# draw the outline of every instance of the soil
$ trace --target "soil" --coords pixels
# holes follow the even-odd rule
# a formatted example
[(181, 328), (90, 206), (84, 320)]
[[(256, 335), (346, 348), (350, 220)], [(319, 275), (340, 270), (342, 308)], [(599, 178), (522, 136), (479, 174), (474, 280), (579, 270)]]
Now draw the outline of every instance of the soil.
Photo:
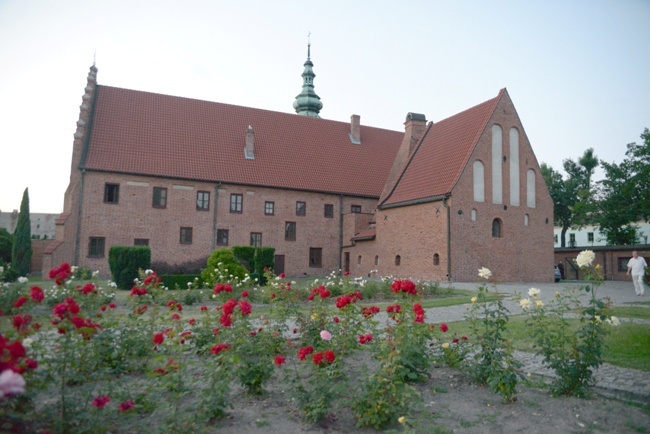
[[(517, 385), (517, 401), (508, 404), (486, 387), (471, 383), (461, 371), (452, 368), (440, 367), (433, 370), (429, 381), (415, 386), (421, 395), (420, 410), (407, 418), (408, 427), (395, 423), (381, 432), (404, 432), (406, 427), (416, 433), (543, 433), (548, 434), (563, 433), (650, 433), (650, 408), (600, 396), (595, 394), (586, 399), (567, 397), (552, 398), (541, 379), (532, 378), (524, 384)], [(223, 420), (218, 421), (215, 427), (218, 432), (243, 434), (254, 433), (369, 433), (380, 432), (371, 428), (357, 428), (352, 412), (348, 409), (338, 409), (323, 423), (314, 426), (302, 422), (288, 393), (271, 384), (264, 396), (256, 398), (238, 392), (233, 403), (235, 407)]]

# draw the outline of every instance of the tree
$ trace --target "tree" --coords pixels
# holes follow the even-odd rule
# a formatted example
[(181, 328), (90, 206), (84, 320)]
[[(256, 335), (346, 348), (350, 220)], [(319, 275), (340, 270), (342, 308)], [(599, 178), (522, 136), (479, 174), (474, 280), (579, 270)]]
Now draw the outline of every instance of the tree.
[(21, 276), (25, 276), (29, 273), (32, 255), (31, 240), (31, 231), (28, 188), (24, 192), (21, 204), (16, 228), (13, 235), (12, 258), (12, 268)]
[(12, 235), (4, 228), (0, 228), (0, 263), (6, 264), (11, 262), (12, 248), (13, 243), (12, 239)]
[(577, 162), (570, 159), (563, 160), (563, 167), (568, 176), (564, 178), (562, 174), (544, 163), (540, 166), (542, 174), (545, 180), (554, 203), (554, 222), (556, 226), (562, 227), (561, 236), (561, 247), (566, 247), (566, 233), (569, 228), (582, 226), (593, 221), (595, 207), (592, 199), (593, 195), (591, 180), (594, 170), (598, 165), (598, 158), (594, 155), (593, 148), (588, 148)]
[(646, 128), (641, 136), (643, 144), (631, 143), (627, 145), (626, 157), (621, 164), (600, 162), (605, 174), (605, 179), (599, 181), (598, 198), (599, 217), (598, 221), (601, 231), (606, 237), (608, 244), (621, 245), (632, 245), (638, 242), (638, 228), (632, 224), (640, 220), (648, 221), (650, 217), (650, 157), (650, 131)]

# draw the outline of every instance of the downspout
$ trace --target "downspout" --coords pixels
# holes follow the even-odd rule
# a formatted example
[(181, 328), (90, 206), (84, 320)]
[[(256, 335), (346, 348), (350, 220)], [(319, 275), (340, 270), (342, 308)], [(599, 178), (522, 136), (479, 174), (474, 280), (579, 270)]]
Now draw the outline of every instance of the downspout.
[(341, 192), (339, 203), (339, 262), (338, 260), (339, 266), (339, 271), (341, 274), (342, 266), (342, 259), (343, 237), (343, 195)]
[(215, 196), (213, 216), (213, 226), (212, 243), (211, 247), (212, 253), (216, 248), (217, 226), (217, 222), (218, 200), (218, 191), (222, 184), (220, 181), (219, 183), (215, 185)]
[(451, 227), (450, 218), (451, 214), (450, 207), (447, 203), (448, 196), (443, 198), (443, 205), (447, 211), (447, 273), (448, 281), (453, 282), (453, 279), (451, 275), (451, 235), (450, 231)]
[(75, 247), (74, 260), (73, 265), (79, 265), (79, 251), (80, 237), (81, 225), (82, 211), (83, 201), (84, 181), (84, 177), (86, 169), (84, 167), (81, 173), (79, 191), (78, 205), (77, 216), (75, 240)]

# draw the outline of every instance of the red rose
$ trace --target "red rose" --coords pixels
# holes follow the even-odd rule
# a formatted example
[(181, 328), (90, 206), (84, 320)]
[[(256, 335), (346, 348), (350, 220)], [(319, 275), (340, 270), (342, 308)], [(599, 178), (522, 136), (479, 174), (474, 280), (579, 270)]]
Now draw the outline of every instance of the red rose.
[(334, 317), (333, 320), (335, 323), (339, 323), (340, 319), (338, 317)]
[(102, 396), (98, 396), (94, 399), (92, 404), (96, 407), (98, 408), (102, 408), (110, 401), (110, 397), (104, 395)]
[(225, 344), (217, 344), (211, 349), (211, 353), (215, 355), (216, 355), (225, 350), (229, 348), (229, 345)]
[(161, 332), (157, 332), (159, 333), (155, 333), (153, 339), (153, 343), (156, 345), (161, 345), (164, 340), (164, 334)]
[(119, 404), (118, 408), (121, 413), (125, 412), (133, 408), (134, 408), (134, 404), (132, 400), (128, 400)]
[(226, 315), (230, 315), (234, 312), (234, 308), (236, 307), (238, 303), (236, 299), (230, 299), (224, 303), (222, 307), (223, 313)]
[(284, 279), (286, 277), (285, 273), (280, 273), (279, 277), (282, 279)]
[(40, 303), (44, 298), (44, 290), (37, 286), (33, 286), (30, 291), (30, 295), (31, 299), (38, 303)]
[(325, 359), (328, 363), (332, 363), (334, 362), (336, 358), (335, 354), (331, 349), (330, 351), (329, 349), (325, 351)]
[(271, 293), (270, 296), (271, 299), (273, 299), (277, 296), (276, 295), (275, 293)]
[(298, 357), (301, 360), (305, 360), (306, 356), (313, 353), (314, 349), (313, 350), (313, 346), (307, 346), (305, 347), (304, 347), (299, 350)]
[(448, 331), (448, 325), (447, 327), (446, 323), (441, 323), (440, 326), (441, 331), (444, 333)]
[(193, 317), (192, 319), (188, 320), (188, 322), (190, 325), (194, 325), (196, 321)]
[(249, 295), (248, 291), (244, 291), (241, 293), (241, 297), (244, 298), (248, 297)]
[(112, 309), (115, 309), (117, 307), (115, 303), (111, 302), (112, 303), (109, 303), (108, 307)]
[(200, 307), (200, 310), (203, 311), (207, 311), (208, 309), (208, 307), (204, 305)]
[(223, 314), (221, 315), (220, 320), (220, 324), (225, 327), (230, 327), (232, 324), (232, 320), (230, 316), (231, 315)]
[(173, 315), (172, 313), (171, 319), (174, 320), (180, 320), (180, 315), (176, 313), (174, 313)]
[(22, 296), (15, 301), (13, 305), (15, 308), (19, 308), (27, 302), (28, 300), (26, 297)]
[(248, 315), (250, 314), (252, 309), (252, 305), (248, 302), (244, 300), (242, 300), (239, 302), (239, 306), (243, 315)]
[(317, 365), (321, 363), (323, 360), (324, 356), (322, 352), (318, 352), (313, 354), (313, 363)]
[(276, 357), (275, 355), (274, 361), (275, 365), (280, 366), (286, 362), (285, 358), (281, 355), (277, 355)]

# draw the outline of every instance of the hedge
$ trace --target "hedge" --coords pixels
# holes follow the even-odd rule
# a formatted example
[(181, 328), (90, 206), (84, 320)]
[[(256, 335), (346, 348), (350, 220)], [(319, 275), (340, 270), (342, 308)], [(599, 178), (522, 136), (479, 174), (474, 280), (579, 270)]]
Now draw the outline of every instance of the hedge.
[(201, 287), (203, 284), (200, 274), (186, 274), (184, 275), (166, 275), (160, 276), (163, 285), (171, 290), (176, 289), (188, 289), (188, 282), (195, 283), (195, 278), (199, 278), (198, 287)]
[(151, 251), (149, 247), (145, 246), (112, 246), (109, 251), (109, 265), (113, 280), (117, 285), (118, 288), (127, 290), (132, 288), (134, 279), (138, 277), (139, 270), (151, 269)]

